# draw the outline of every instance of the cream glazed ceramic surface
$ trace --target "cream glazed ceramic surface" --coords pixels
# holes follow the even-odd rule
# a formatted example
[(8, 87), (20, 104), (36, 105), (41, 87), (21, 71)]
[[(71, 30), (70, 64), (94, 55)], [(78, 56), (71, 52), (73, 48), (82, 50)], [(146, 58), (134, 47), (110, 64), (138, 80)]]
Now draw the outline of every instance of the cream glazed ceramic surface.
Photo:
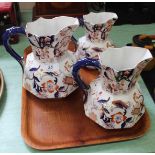
[(118, 17), (117, 16), (115, 13), (108, 12), (94, 13), (92, 12), (88, 14), (83, 16), (83, 22), (85, 29), (86, 35), (78, 39), (78, 48), (76, 52), (76, 56), (77, 60), (87, 57), (87, 58), (91, 58), (98, 59), (98, 54), (104, 51), (109, 47), (113, 47), (114, 46), (112, 42), (108, 37), (108, 35), (111, 29), (113, 24), (114, 24)]
[[(151, 52), (146, 49), (137, 47), (124, 47), (122, 48), (111, 48), (107, 49), (107, 51), (100, 54), (99, 59), (100, 63), (97, 63), (97, 61), (89, 59), (85, 59), (81, 60), (75, 64), (73, 70), (73, 74), (77, 82), (81, 85), (83, 84), (77, 74), (80, 67), (89, 66), (95, 66), (101, 69), (101, 73), (97, 79), (93, 80), (90, 84), (89, 88), (87, 91), (88, 94), (87, 99), (84, 105), (85, 112), (86, 116), (101, 126), (107, 129), (116, 129), (129, 128), (135, 125), (145, 112), (144, 98), (137, 82), (139, 76), (141, 72), (146, 65), (152, 58)], [(83, 88), (85, 86), (80, 86)]]
[[(68, 46), (74, 31), (79, 26), (79, 22), (77, 18), (70, 17), (64, 16), (59, 16), (61, 17), (56, 17), (52, 19), (48, 19), (40, 18), (33, 22), (27, 23), (25, 31), (27, 38), (28, 38), (32, 48), (32, 53), (28, 54), (26, 61), (23, 66), (24, 73), (23, 78), (23, 87), (39, 98), (62, 98), (67, 96), (74, 91), (77, 87), (71, 73), (73, 64), (75, 63), (75, 57), (72, 52), (68, 50)], [(12, 28), (15, 29), (17, 28)]]
[(94, 121), (101, 126), (107, 129), (112, 129), (129, 128), (131, 127), (141, 118), (145, 111), (144, 102), (144, 98), (138, 85), (137, 83), (128, 93), (122, 93), (118, 95), (115, 95), (110, 93), (106, 91), (102, 88), (101, 81), (98, 79), (91, 83), (90, 87), (91, 91), (88, 96), (88, 99), (84, 105), (85, 112), (86, 116), (93, 120)]

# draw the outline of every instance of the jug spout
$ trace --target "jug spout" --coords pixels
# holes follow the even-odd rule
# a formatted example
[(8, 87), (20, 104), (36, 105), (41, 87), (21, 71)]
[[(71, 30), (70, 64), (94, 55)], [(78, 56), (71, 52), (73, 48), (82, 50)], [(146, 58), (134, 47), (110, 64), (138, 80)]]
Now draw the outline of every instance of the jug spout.
[(102, 68), (102, 73), (101, 73), (103, 78), (104, 88), (108, 91), (115, 94), (122, 92), (126, 92), (130, 90), (136, 83), (141, 72), (147, 64), (152, 58), (150, 51), (144, 48), (136, 47), (123, 47), (121, 48), (109, 48), (104, 52), (99, 55), (100, 59), (99, 58)]
[(27, 23), (26, 28), (26, 34), (29, 40), (32, 47), (32, 49), (34, 53), (34, 55), (37, 60), (41, 60), (46, 62), (51, 61), (52, 58), (53, 60), (53, 57), (58, 57), (64, 54), (65, 51), (68, 50), (68, 46), (74, 31), (79, 25), (78, 19), (76, 18), (64, 16), (59, 16), (61, 17), (56, 17), (52, 19), (46, 19), (42, 18), (42, 17), (33, 22), (31, 22)]
[(108, 34), (112, 27), (112, 26), (118, 18), (117, 14), (116, 13), (108, 12), (94, 13), (92, 12), (88, 14), (83, 16), (85, 29), (86, 29), (87, 36), (90, 41), (95, 42), (99, 42), (103, 41), (107, 38)]

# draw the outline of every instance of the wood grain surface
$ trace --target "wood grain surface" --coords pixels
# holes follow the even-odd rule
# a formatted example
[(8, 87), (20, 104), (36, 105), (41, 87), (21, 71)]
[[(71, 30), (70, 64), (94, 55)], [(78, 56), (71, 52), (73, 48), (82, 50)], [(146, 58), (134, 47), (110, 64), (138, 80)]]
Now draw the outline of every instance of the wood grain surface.
[[(26, 144), (33, 148), (41, 150), (59, 149), (62, 148), (75, 147), (88, 145), (105, 143), (122, 141), (134, 139), (143, 136), (148, 130), (150, 126), (150, 121), (148, 113), (146, 112), (137, 124), (133, 128), (127, 129), (108, 130), (101, 127), (95, 123), (85, 116), (83, 105), (83, 90), (78, 89), (66, 98), (60, 99), (40, 99), (36, 97), (32, 94), (27, 91), (23, 88), (22, 91), (22, 107), (21, 128), (21, 132), (24, 140)], [(29, 53), (31, 52), (31, 47), (26, 48), (24, 53), (25, 57)]]

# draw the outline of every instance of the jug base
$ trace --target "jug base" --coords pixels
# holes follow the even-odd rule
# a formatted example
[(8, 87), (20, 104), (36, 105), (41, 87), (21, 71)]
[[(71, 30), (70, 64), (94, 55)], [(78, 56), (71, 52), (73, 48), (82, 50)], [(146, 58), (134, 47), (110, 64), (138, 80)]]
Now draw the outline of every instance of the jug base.
[(89, 94), (88, 92), (88, 97), (86, 102), (84, 105), (85, 113), (87, 117), (88, 117), (98, 124), (104, 128), (109, 129), (117, 129), (130, 128), (132, 127), (138, 122), (145, 112), (144, 99), (144, 98), (139, 87), (138, 83), (128, 92), (127, 93), (114, 95), (108, 92), (103, 90), (99, 80), (92, 83), (96, 86), (93, 90), (92, 86)]
[(41, 63), (34, 59), (34, 56), (32, 52), (27, 52), (27, 50), (31, 50), (32, 49), (28, 49), (24, 51), (30, 54), (26, 55), (25, 53), (26, 57), (26, 60), (24, 73), (23, 78), (23, 87), (37, 97), (43, 99), (52, 98), (50, 99), (59, 98), (64, 98), (68, 96), (70, 94), (77, 89), (77, 86), (75, 82), (72, 77), (70, 69), (74, 62), (72, 55), (70, 51), (66, 52), (64, 56), (64, 61), (55, 59), (53, 62), (49, 63)]

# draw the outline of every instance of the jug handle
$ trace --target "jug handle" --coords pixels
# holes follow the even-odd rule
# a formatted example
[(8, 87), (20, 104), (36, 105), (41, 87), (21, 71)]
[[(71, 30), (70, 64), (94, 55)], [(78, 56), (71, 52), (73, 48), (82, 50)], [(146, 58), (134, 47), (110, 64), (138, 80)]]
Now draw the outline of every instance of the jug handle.
[(85, 89), (89, 89), (89, 88), (81, 79), (79, 75), (79, 72), (81, 68), (90, 67), (95, 67), (95, 68), (100, 70), (101, 68), (101, 66), (98, 60), (93, 59), (89, 58), (85, 58), (81, 60), (80, 60), (75, 64), (73, 66), (72, 74), (74, 78), (74, 79), (81, 88), (85, 90)]
[(78, 17), (79, 23), (79, 24), (82, 28), (84, 26), (84, 22), (83, 17)]
[(6, 50), (14, 59), (18, 61), (22, 68), (23, 71), (24, 67), (23, 61), (24, 62), (23, 56), (22, 58), (19, 54), (16, 53), (14, 49), (13, 49), (9, 43), (9, 38), (13, 35), (20, 33), (26, 35), (25, 30), (23, 27), (12, 27), (8, 29), (6, 29), (6, 30), (3, 34), (2, 38), (3, 40), (3, 44)]

